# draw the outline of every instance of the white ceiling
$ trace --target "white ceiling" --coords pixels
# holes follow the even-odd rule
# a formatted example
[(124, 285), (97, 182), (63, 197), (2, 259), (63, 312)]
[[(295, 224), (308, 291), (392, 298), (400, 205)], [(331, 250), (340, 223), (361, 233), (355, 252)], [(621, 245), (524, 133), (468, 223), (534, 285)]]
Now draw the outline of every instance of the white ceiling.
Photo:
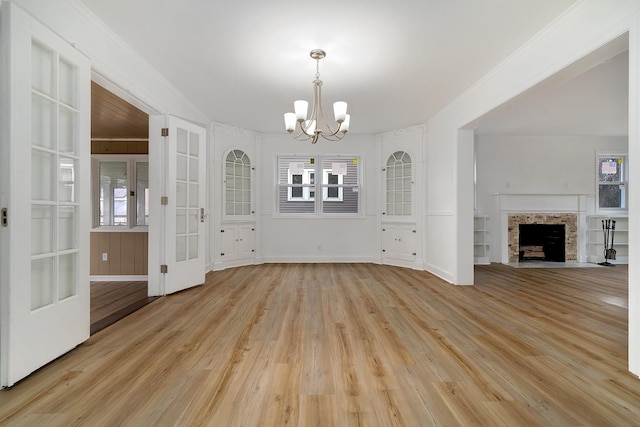
[[(261, 132), (284, 132), (282, 114), (291, 110), (294, 99), (311, 99), (315, 64), (308, 54), (313, 47), (327, 50), (327, 56), (320, 64), (325, 110), (336, 100), (347, 100), (352, 117), (350, 130), (355, 133), (377, 133), (423, 123), (572, 5), (577, 0), (327, 0), (320, 2), (281, 0), (80, 0), (200, 109), (214, 121)], [(541, 111), (549, 118), (557, 114), (552, 107), (563, 101), (562, 91), (554, 90), (551, 105), (540, 100), (526, 112)], [(504, 129), (505, 120), (494, 117), (479, 124), (487, 131), (511, 132), (515, 129)], [(507, 108), (508, 122), (526, 128), (537, 123), (521, 123), (523, 118)], [(581, 81), (569, 93), (583, 93), (594, 82)], [(604, 65), (601, 74), (621, 61), (616, 60)], [(587, 100), (581, 99), (574, 102), (583, 106)]]

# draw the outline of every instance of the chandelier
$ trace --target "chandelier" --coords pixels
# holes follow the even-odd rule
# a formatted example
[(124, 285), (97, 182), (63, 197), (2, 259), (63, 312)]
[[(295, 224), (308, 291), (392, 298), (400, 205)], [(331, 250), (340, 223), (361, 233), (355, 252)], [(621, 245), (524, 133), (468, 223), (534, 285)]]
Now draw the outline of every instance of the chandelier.
[[(294, 103), (294, 113), (284, 113), (285, 129), (297, 140), (311, 140), (311, 144), (315, 144), (320, 136), (329, 141), (337, 141), (342, 139), (349, 130), (350, 116), (347, 112), (347, 103), (343, 101), (333, 103), (335, 122), (333, 126), (329, 124), (325, 118), (322, 107), (321, 94), (322, 81), (320, 79), (319, 64), (320, 60), (326, 56), (326, 52), (320, 49), (313, 49), (310, 53), (311, 58), (316, 59), (316, 71), (315, 80), (313, 81), (314, 97), (310, 116), (307, 118), (308, 106), (308, 102), (304, 100), (296, 100)], [(299, 132), (294, 135), (296, 128), (296, 122), (299, 126)]]

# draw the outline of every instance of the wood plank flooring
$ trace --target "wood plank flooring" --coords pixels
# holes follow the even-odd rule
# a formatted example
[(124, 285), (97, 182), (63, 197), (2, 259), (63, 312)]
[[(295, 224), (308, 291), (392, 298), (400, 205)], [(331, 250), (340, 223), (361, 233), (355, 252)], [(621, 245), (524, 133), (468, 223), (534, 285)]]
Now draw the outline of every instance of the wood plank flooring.
[(92, 336), (86, 343), (0, 394), (0, 425), (31, 426), (423, 426), (566, 426), (603, 425), (628, 426), (640, 424), (640, 380), (627, 372), (627, 268), (516, 269), (498, 264), (476, 267), (476, 287), (454, 287), (426, 272), (369, 264), (265, 264), (209, 273), (205, 285), (162, 298)]
[(148, 285), (146, 281), (102, 281), (91, 283), (90, 312), (90, 333), (93, 334), (123, 318), (137, 310), (155, 299), (148, 297)]

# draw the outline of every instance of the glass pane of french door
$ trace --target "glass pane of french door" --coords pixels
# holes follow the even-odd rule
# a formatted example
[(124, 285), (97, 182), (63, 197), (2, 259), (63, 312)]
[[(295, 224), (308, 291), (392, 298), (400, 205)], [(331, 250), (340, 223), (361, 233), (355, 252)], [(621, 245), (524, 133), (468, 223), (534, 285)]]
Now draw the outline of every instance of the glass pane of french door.
[(176, 246), (175, 251), (176, 257), (175, 261), (180, 262), (199, 258), (199, 229), (198, 227), (200, 202), (199, 197), (199, 163), (200, 141), (197, 133), (178, 127), (177, 132), (176, 159)]
[(31, 122), (32, 136), (31, 143), (32, 163), (31, 206), (32, 218), (31, 309), (35, 310), (76, 295), (75, 262), (78, 246), (76, 227), (78, 204), (76, 194), (76, 172), (78, 163), (76, 126), (77, 116), (77, 71), (75, 65), (58, 53), (35, 39), (32, 43), (32, 113)]

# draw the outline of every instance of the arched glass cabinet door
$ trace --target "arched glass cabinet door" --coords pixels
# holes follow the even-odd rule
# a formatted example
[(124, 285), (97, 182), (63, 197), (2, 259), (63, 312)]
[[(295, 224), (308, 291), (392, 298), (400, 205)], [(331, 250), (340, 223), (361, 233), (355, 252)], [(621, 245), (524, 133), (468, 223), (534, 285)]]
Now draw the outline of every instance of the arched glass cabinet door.
[(225, 162), (225, 176), (224, 181), (225, 203), (225, 216), (247, 216), (252, 214), (251, 203), (251, 163), (249, 158), (245, 152), (236, 149), (229, 152), (226, 157)]
[(388, 158), (386, 166), (386, 216), (412, 216), (412, 184), (413, 180), (412, 175), (412, 163), (410, 155), (404, 151), (396, 151)]

